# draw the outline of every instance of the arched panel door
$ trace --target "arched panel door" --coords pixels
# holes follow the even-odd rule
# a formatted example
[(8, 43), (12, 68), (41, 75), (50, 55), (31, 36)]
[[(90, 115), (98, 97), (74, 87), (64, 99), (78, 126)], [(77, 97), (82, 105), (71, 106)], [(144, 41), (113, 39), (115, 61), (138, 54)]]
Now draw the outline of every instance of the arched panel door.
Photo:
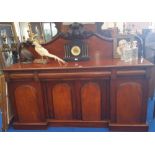
[(138, 123), (140, 122), (142, 111), (142, 87), (140, 83), (136, 82), (124, 82), (120, 84), (119, 84), (117, 88), (116, 103), (116, 107), (117, 123), (132, 123), (130, 124)]
[(101, 120), (101, 91), (98, 83), (92, 82), (91, 82), (84, 84), (84, 85), (81, 90), (81, 99), (82, 115), (82, 120), (89, 121), (94, 121)]
[(40, 122), (41, 116), (40, 118), (39, 103), (39, 99), (38, 95), (37, 90), (34, 86), (30, 85), (20, 85), (18, 86), (17, 86), (14, 92), (15, 101), (17, 114), (18, 118), (18, 121), (23, 123)]
[(53, 88), (50, 89), (52, 90), (51, 93), (51, 97), (53, 98), (53, 102), (54, 116), (55, 119), (66, 120), (68, 120), (73, 119), (72, 108), (72, 103), (71, 88), (68, 84), (64, 83), (60, 83), (56, 84)]

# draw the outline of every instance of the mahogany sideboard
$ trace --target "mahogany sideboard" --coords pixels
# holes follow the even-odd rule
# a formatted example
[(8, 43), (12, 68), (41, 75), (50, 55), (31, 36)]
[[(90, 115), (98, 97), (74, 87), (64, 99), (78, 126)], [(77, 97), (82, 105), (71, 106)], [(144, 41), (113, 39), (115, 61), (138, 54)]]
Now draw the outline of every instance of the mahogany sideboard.
[[(13, 106), (14, 114), (13, 126), (17, 129), (41, 129), (46, 128), (49, 126), (67, 126), (74, 127), (72, 126), (89, 127), (106, 127), (113, 131), (147, 131), (148, 127), (146, 120), (147, 103), (149, 86), (150, 70), (153, 65), (144, 59), (140, 59), (136, 61), (126, 63), (118, 59), (113, 59), (113, 40), (107, 39), (95, 34), (86, 40), (89, 46), (89, 50), (90, 60), (78, 62), (70, 62), (65, 66), (59, 66), (59, 64), (53, 60), (47, 64), (36, 64), (32, 63), (28, 64), (15, 64), (4, 69), (5, 78), (8, 84), (9, 98)], [(62, 58), (64, 57), (64, 45), (67, 41), (58, 36), (56, 39), (44, 45), (48, 50)], [(29, 50), (34, 52), (34, 47), (30, 47)]]
[(18, 129), (38, 129), (45, 128), (48, 126), (71, 126), (107, 127), (114, 131), (147, 131), (148, 127), (146, 123), (146, 113), (148, 94), (149, 70), (152, 64), (146, 61), (141, 62), (140, 60), (136, 63), (124, 63), (118, 60), (106, 59), (101, 61), (100, 60), (92, 62), (73, 62), (64, 67), (57, 66), (53, 64), (17, 64), (7, 68), (4, 70), (7, 83), (8, 83), (9, 96), (12, 104), (13, 104), (15, 116), (13, 126)]

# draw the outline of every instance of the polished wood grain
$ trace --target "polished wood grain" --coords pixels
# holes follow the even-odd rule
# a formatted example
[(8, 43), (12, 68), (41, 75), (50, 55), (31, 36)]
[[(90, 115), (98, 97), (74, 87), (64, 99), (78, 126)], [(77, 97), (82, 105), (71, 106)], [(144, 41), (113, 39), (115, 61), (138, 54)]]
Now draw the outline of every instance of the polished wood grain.
[(29, 82), (25, 84), (25, 82), (16, 82), (9, 85), (9, 94), (12, 94), (10, 97), (14, 106), (15, 117), (15, 121), (26, 123), (40, 122), (44, 121), (45, 117), (45, 113), (43, 105), (42, 95), (39, 83), (33, 82)]
[(2, 109), (2, 105), (4, 93), (3, 90), (4, 80), (3, 82), (4, 76), (0, 75), (0, 109)]
[(136, 123), (141, 122), (141, 118), (142, 96), (142, 88), (141, 84), (137, 82), (128, 81), (126, 82), (122, 82), (118, 85), (117, 90), (116, 102), (117, 106), (116, 112), (117, 114), (117, 123), (124, 123), (129, 122), (127, 123), (132, 124)]
[(89, 45), (89, 56), (94, 59), (98, 59), (102, 58), (106, 59), (107, 58), (112, 58), (113, 56), (113, 47), (112, 49), (113, 44), (113, 40), (108, 39), (110, 40), (103, 39), (102, 37), (101, 37), (97, 35), (94, 35), (94, 36), (87, 40), (87, 44)]
[(15, 129), (19, 129), (22, 130), (20, 129), (25, 130), (30, 130), (35, 129), (33, 130), (37, 129), (41, 129), (39, 130), (45, 129), (43, 130), (47, 129), (48, 125), (47, 122), (41, 122), (35, 123), (37, 122), (30, 123), (16, 122), (15, 123), (14, 121), (13, 126)]
[(8, 129), (8, 118), (9, 120), (8, 115), (8, 105), (7, 101), (6, 86), (5, 79), (3, 74), (0, 74), (0, 109), (2, 113), (2, 130), (5, 131)]
[(87, 121), (93, 120), (91, 121), (100, 120), (101, 120), (101, 92), (100, 88), (98, 84), (93, 82), (91, 82), (84, 84), (84, 85), (81, 90), (81, 96), (82, 112), (82, 120)]
[(55, 119), (68, 120), (72, 119), (72, 102), (71, 89), (69, 85), (64, 83), (60, 84), (56, 84), (52, 89), (51, 93), (52, 93), (51, 95), (53, 98), (54, 116)]
[[(121, 68), (128, 69), (125, 71), (127, 71), (131, 68), (137, 69), (134, 67), (138, 67), (138, 70), (141, 69), (144, 71), (144, 67), (153, 67), (153, 64), (148, 61), (144, 59), (139, 59), (138, 61), (128, 62), (126, 63), (118, 59), (100, 59), (100, 57), (86, 62), (70, 62), (66, 65), (62, 66), (60, 66), (57, 62), (53, 61), (51, 63), (45, 64), (34, 64), (36, 63), (24, 64), (20, 63), (12, 65), (12, 66), (4, 68), (4, 71), (13, 71), (15, 74), (15, 70), (18, 74), (18, 71), (24, 71), (25, 69), (26, 73), (28, 71), (44, 71), (42, 72), (48, 71), (52, 72), (56, 71), (57, 73), (62, 72), (69, 71), (69, 72), (77, 70), (75, 71), (87, 70), (87, 72), (90, 68), (91, 72), (94, 68), (94, 70), (115, 68), (120, 69), (118, 68), (123, 69)], [(106, 71), (108, 71), (107, 69)]]
[(121, 131), (128, 132), (144, 132), (148, 131), (148, 125), (144, 124), (146, 123), (141, 124), (143, 123), (139, 124), (123, 124), (115, 123), (117, 124), (113, 123), (110, 123), (109, 125), (109, 129), (116, 132), (121, 132), (119, 131), (123, 132)]
[(149, 91), (149, 97), (153, 97), (154, 96), (155, 86), (155, 65), (154, 65), (151, 70), (151, 74), (150, 77), (151, 77), (149, 81), (150, 88)]
[(134, 70), (128, 71), (130, 70), (126, 71), (117, 71), (117, 76), (136, 76), (139, 75), (137, 76), (141, 75), (139, 76), (146, 75), (147, 74), (145, 70)]
[(24, 85), (17, 87), (14, 93), (15, 94), (15, 98), (17, 106), (17, 110), (19, 122), (36, 122), (40, 120), (39, 116), (40, 114), (39, 115), (39, 110), (37, 104), (37, 90), (33, 87), (29, 85)]
[(106, 80), (104, 80), (100, 81), (99, 86), (100, 84), (101, 94), (101, 119), (104, 120), (109, 120), (110, 116), (110, 101), (111, 97), (110, 88), (110, 80), (108, 79)]
[(50, 120), (46, 120), (48, 121), (48, 125), (50, 126), (54, 126), (61, 127), (63, 126), (67, 127), (65, 126), (70, 127), (98, 127), (100, 128), (105, 127), (105, 128), (109, 127), (108, 124), (109, 124), (107, 120), (97, 121), (92, 121), (76, 120), (56, 120), (48, 119)]

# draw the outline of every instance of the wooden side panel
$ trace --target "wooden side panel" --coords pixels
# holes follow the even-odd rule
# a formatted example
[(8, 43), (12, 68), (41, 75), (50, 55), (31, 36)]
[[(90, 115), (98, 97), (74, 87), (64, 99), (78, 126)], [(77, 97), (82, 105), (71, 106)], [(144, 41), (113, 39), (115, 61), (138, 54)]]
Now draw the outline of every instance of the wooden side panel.
[(18, 121), (21, 122), (29, 123), (32, 122), (40, 122), (40, 114), (38, 105), (39, 99), (37, 93), (37, 89), (34, 87), (30, 85), (18, 85), (20, 86), (16, 87), (14, 94), (17, 113), (18, 115)]
[(53, 94), (51, 94), (53, 98), (53, 103), (54, 113), (54, 117), (55, 119), (68, 120), (72, 119), (72, 102), (71, 89), (69, 85), (64, 83), (60, 84), (56, 84), (53, 88), (51, 92)]
[(155, 66), (153, 67), (152, 68), (150, 73), (151, 73), (149, 81), (149, 97), (153, 97), (154, 96), (155, 84)]
[(3, 84), (4, 86), (3, 79), (4, 78), (1, 74), (0, 77), (0, 109), (2, 109), (2, 106), (3, 100), (2, 100), (4, 95), (3, 92)]
[[(8, 113), (7, 108), (8, 104), (7, 106), (7, 102), (6, 98), (7, 100), (6, 87), (4, 76), (5, 75), (0, 75), (0, 109), (2, 112), (2, 130), (6, 131), (8, 128), (8, 114), (7, 111)], [(9, 108), (8, 110), (10, 110)]]
[(98, 84), (93, 82), (88, 82), (90, 83), (87, 83), (82, 87), (81, 92), (81, 97), (82, 113), (82, 119), (86, 121), (96, 121), (101, 120), (101, 93), (100, 88)]
[(142, 105), (142, 88), (140, 83), (132, 82), (125, 82), (121, 84), (120, 84), (117, 89), (117, 94), (116, 99), (117, 103), (116, 107), (117, 119), (117, 123), (139, 123), (141, 119)]

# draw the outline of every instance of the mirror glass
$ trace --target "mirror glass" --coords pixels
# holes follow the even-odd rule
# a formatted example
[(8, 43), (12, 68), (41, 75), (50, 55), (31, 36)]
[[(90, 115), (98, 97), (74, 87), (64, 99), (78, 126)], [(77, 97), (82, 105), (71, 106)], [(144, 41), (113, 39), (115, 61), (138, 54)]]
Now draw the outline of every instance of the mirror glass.
[(59, 31), (58, 30), (56, 23), (52, 22), (19, 22), (19, 26), (20, 32), (21, 41), (24, 41), (28, 39), (28, 34), (27, 30), (29, 30), (29, 28), (28, 24), (30, 24), (31, 28), (33, 33), (37, 34), (39, 38), (41, 43), (46, 43), (52, 40), (52, 38), (56, 36)]
[(56, 29), (56, 24), (54, 23), (49, 22), (47, 23), (42, 23), (44, 36), (45, 42), (49, 42), (51, 39), (52, 41), (52, 39), (58, 32), (57, 27)]

